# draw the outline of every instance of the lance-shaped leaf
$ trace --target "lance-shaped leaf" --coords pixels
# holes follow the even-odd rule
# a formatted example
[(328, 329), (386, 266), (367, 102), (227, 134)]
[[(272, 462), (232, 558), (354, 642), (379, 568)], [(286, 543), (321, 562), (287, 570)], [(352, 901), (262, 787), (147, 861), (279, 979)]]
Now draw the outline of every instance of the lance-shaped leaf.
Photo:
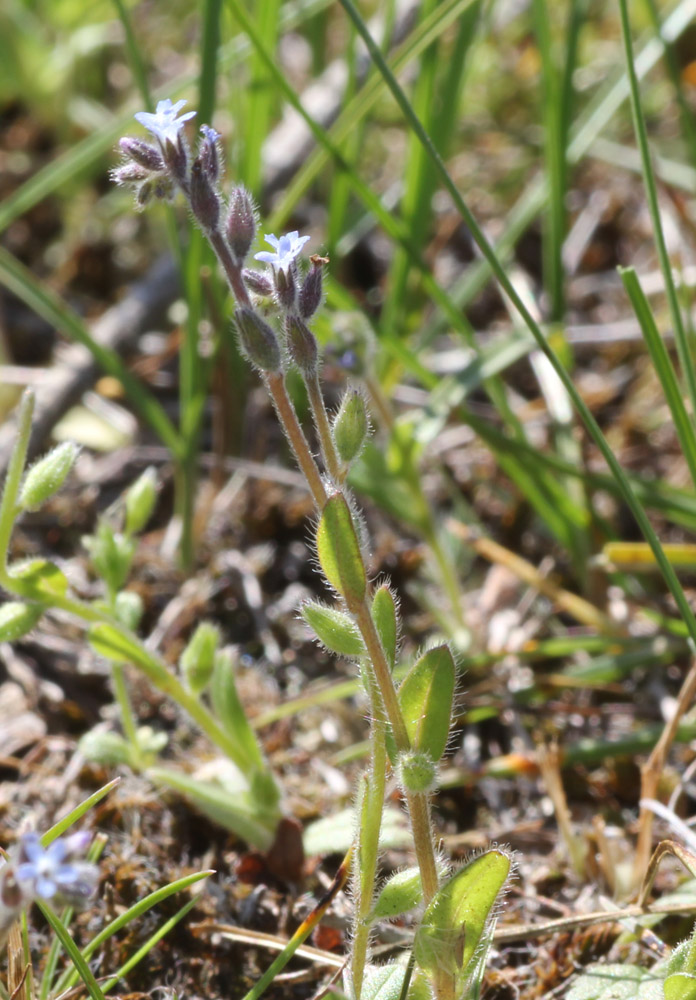
[(512, 860), (503, 850), (493, 849), (473, 859), (442, 886), (426, 909), (414, 940), (414, 955), (421, 968), (431, 977), (441, 972), (453, 977), (458, 984), (463, 985), (472, 973), (498, 898), (510, 874)]
[(236, 688), (234, 659), (230, 650), (222, 650), (215, 655), (210, 691), (210, 700), (218, 717), (229, 734), (235, 741), (243, 757), (248, 761), (251, 768), (258, 767), (263, 768), (263, 758), (255, 735), (246, 716)]
[(5, 642), (15, 641), (23, 636), (33, 628), (43, 614), (44, 606), (36, 604), (30, 605), (20, 602), (10, 601), (0, 606), (0, 641)]
[(375, 591), (372, 604), (372, 617), (389, 664), (393, 669), (395, 665), (398, 639), (398, 618), (396, 604), (393, 595), (388, 585), (384, 584)]
[(442, 645), (433, 648), (424, 653), (410, 670), (399, 688), (399, 700), (412, 747), (416, 750), (427, 753), (435, 763), (439, 761), (445, 751), (450, 727), (456, 670), (453, 658), (448, 646)]
[(328, 607), (317, 602), (309, 601), (301, 607), (301, 615), (314, 632), (322, 644), (328, 649), (342, 656), (359, 657), (365, 655), (365, 648), (356, 624), (350, 616), (340, 610)]
[(317, 552), (322, 569), (329, 583), (342, 595), (350, 609), (357, 607), (364, 599), (366, 588), (366, 575), (359, 543), (348, 504), (341, 493), (334, 493), (326, 502), (322, 511), (317, 532)]
[(68, 591), (68, 580), (58, 566), (47, 560), (40, 558), (9, 566), (8, 573), (12, 580), (12, 589), (23, 596), (35, 600), (48, 600), (52, 597), (63, 597)]
[(92, 626), (87, 633), (88, 640), (95, 653), (113, 662), (123, 664), (129, 663), (140, 664), (142, 660), (142, 651), (136, 643), (107, 623), (99, 623)]
[[(382, 887), (370, 915), (370, 920), (391, 919), (400, 915), (415, 907), (422, 902), (422, 885), (419, 867), (413, 866), (394, 873), (386, 881)], [(438, 863), (438, 870), (441, 877), (444, 871), (444, 864)]]
[[(365, 981), (361, 993), (361, 1000), (399, 1000), (402, 995), (406, 970), (406, 966), (402, 964), (389, 963), (384, 965), (370, 966), (366, 969)], [(416, 970), (411, 978), (407, 994), (408, 1000), (430, 1000), (432, 993), (424, 977)]]

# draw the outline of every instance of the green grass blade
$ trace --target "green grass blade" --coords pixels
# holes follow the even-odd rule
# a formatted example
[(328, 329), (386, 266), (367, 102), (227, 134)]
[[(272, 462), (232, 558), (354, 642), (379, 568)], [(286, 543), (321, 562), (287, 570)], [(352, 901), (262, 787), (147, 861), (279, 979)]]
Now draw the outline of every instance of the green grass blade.
[(625, 288), (629, 296), (643, 333), (644, 338), (671, 412), (677, 434), (695, 487), (696, 487), (696, 435), (693, 423), (687, 412), (672, 362), (656, 324), (652, 311), (633, 267), (619, 270)]
[(531, 332), (540, 349), (552, 364), (591, 436), (602, 454), (619, 486), (623, 497), (644, 536), (652, 548), (665, 580), (688, 629), (692, 639), (696, 644), (696, 617), (649, 521), (642, 506), (631, 489), (630, 483), (596, 421), (558, 357), (548, 343), (541, 329), (524, 303), (449, 174), (446, 167), (413, 111), (400, 86), (387, 65), (352, 0), (339, 0), (355, 24), (408, 122), (426, 148), (438, 171), (446, 188), (498, 282)]
[[(101, 156), (111, 149), (117, 141), (132, 125), (132, 114), (130, 110), (114, 117), (104, 108), (103, 117), (107, 119), (107, 124), (100, 130), (87, 136), (45, 165), (0, 204), (0, 233), (17, 218), (48, 196), (92, 169)], [(280, 17), (281, 31), (291, 30), (330, 5), (331, 0), (300, 0), (283, 4)], [(153, 101), (168, 97), (175, 99), (181, 96), (195, 84), (198, 78), (196, 74), (182, 75), (175, 84), (168, 82), (152, 94)], [(223, 66), (247, 57), (250, 50), (248, 42), (242, 38), (234, 38), (220, 53), (219, 64)]]
[[(400, 72), (414, 60), (477, 0), (442, 0), (432, 15), (424, 20), (393, 53), (391, 63), (395, 72)], [(269, 227), (273, 232), (282, 228), (309, 187), (325, 169), (332, 156), (329, 146), (323, 145), (308, 158), (306, 163), (286, 189), (268, 222)], [(385, 84), (379, 74), (374, 74), (340, 115), (328, 134), (333, 143), (340, 143), (348, 137), (384, 94)]]
[(8, 251), (0, 247), (0, 282), (45, 320), (59, 329), (64, 335), (86, 347), (104, 371), (118, 379), (123, 385), (129, 397), (144, 419), (158, 435), (164, 444), (176, 455), (179, 450), (179, 439), (176, 431), (163, 408), (156, 399), (129, 370), (117, 352), (101, 344), (93, 338), (79, 316), (55, 293), (42, 283)]
[(566, 230), (566, 214), (565, 203), (567, 183), (567, 163), (566, 148), (571, 116), (572, 76), (576, 58), (580, 20), (578, 16), (579, 0), (572, 0), (569, 13), (563, 64), (555, 58), (550, 4), (548, 0), (533, 0), (532, 9), (542, 68), (543, 115), (545, 123), (545, 155), (548, 184), (548, 198), (544, 247), (544, 273), (550, 308), (549, 317), (552, 322), (561, 322), (565, 309), (564, 276), (562, 253)]
[(628, 11), (627, 0), (619, 0), (624, 46), (631, 96), (631, 105), (635, 131), (642, 160), (644, 184), (651, 216), (656, 247), (664, 279), (666, 292), (682, 374), (686, 383), (692, 414), (696, 414), (696, 371), (682, 316), (660, 215), (657, 190), (644, 116), (642, 110), (639, 84), (634, 62), (634, 55)]
[(645, 0), (646, 9), (656, 35), (661, 41), (664, 47), (665, 65), (674, 90), (679, 109), (682, 129), (689, 149), (692, 162), (696, 163), (696, 123), (694, 119), (693, 112), (684, 90), (680, 68), (674, 48), (663, 32), (659, 9), (655, 0)]
[[(112, 921), (97, 934), (79, 954), (82, 961), (86, 962), (107, 940), (120, 930), (175, 893), (183, 890), (209, 876), (214, 873), (211, 869), (183, 877), (149, 894), (134, 904)], [(79, 968), (75, 962), (75, 967), (66, 969), (61, 976), (54, 990), (57, 995), (74, 986), (77, 982), (79, 975)]]
[(42, 846), (47, 847), (71, 827), (86, 813), (110, 793), (120, 782), (121, 778), (116, 778), (103, 786), (83, 801), (44, 833), (41, 839)]
[(216, 105), (216, 87), (220, 49), (221, 31), (220, 23), (222, 11), (222, 0), (204, 0), (203, 8), (198, 105), (198, 124), (211, 123)]
[(117, 971), (115, 975), (104, 984), (103, 991), (107, 995), (119, 981), (124, 977), (154, 948), (156, 944), (172, 930), (194, 906), (197, 901), (195, 897), (186, 903), (149, 938), (142, 947), (135, 952)]
[(77, 975), (83, 982), (92, 999), (93, 1000), (104, 1000), (104, 995), (84, 958), (71, 936), (69, 932), (53, 909), (45, 902), (37, 901), (38, 906), (62, 944), (64, 949), (74, 964)]
[[(272, 56), (266, 49), (255, 25), (246, 12), (240, 0), (228, 0), (229, 6), (263, 59), (275, 82), (287, 100), (304, 119), (317, 140), (333, 159), (339, 169), (344, 172), (355, 192), (391, 237), (406, 249), (412, 261), (421, 273), (425, 289), (435, 302), (439, 304), (454, 327), (465, 335), (468, 341), (472, 341), (473, 333), (467, 320), (449, 299), (447, 295), (435, 280), (422, 257), (419, 245), (410, 239), (407, 230), (383, 205), (379, 198), (346, 161), (334, 140), (306, 111), (294, 90), (276, 65)], [(269, 230), (275, 228), (273, 224), (268, 223)], [(468, 4), (473, 0), (465, 0)]]
[[(240, 168), (241, 176), (245, 184), (257, 199), (261, 193), (263, 144), (268, 133), (276, 92), (266, 66), (257, 50), (251, 56), (249, 94), (246, 110), (246, 118), (245, 141)], [(259, 34), (267, 51), (274, 52), (278, 41), (278, 15), (281, 4), (280, 0), (268, 0), (258, 6), (258, 24)]]
[(148, 112), (154, 112), (154, 105), (147, 77), (147, 73), (141, 51), (135, 37), (129, 12), (123, 0), (112, 0), (115, 6), (124, 31), (126, 52), (136, 85), (144, 102), (145, 108)]

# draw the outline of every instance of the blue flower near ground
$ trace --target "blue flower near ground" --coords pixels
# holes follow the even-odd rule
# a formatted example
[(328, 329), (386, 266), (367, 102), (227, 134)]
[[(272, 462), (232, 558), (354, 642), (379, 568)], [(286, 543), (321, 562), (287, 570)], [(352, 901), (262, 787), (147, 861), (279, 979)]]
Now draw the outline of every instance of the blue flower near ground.
[(278, 238), (272, 234), (264, 235), (265, 241), (274, 248), (276, 252), (262, 251), (254, 255), (256, 259), (269, 264), (284, 271), (290, 266), (292, 262), (300, 253), (304, 244), (311, 238), (307, 236), (299, 236), (298, 231), (293, 231)]
[(135, 119), (141, 124), (164, 146), (169, 139), (172, 143), (176, 143), (179, 133), (186, 121), (195, 117), (196, 111), (190, 111), (177, 118), (177, 114), (185, 105), (187, 101), (182, 99), (174, 104), (169, 98), (158, 102), (155, 113), (145, 112), (139, 112), (134, 115)]
[(57, 839), (47, 848), (43, 848), (38, 834), (32, 832), (24, 835), (21, 840), (21, 857), (28, 859), (16, 866), (16, 879), (19, 884), (31, 883), (35, 895), (46, 900), (53, 898), (57, 893), (70, 895), (75, 892), (80, 896), (84, 895), (83, 884), (85, 880), (85, 864), (72, 864), (71, 857), (82, 848), (84, 841), (83, 835), (79, 834), (74, 837)]

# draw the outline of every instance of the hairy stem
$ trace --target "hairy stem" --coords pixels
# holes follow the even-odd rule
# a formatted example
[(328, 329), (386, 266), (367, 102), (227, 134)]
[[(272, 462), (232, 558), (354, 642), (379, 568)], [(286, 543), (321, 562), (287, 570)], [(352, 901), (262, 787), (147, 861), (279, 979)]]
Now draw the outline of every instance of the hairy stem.
[(293, 405), (287, 392), (284, 376), (279, 373), (268, 373), (264, 375), (264, 380), (270, 394), (279, 419), (288, 439), (295, 457), (308, 484), (317, 509), (321, 512), (326, 502), (327, 496), (319, 471), (299, 422)]
[(323, 459), (329, 475), (336, 483), (341, 483), (342, 479), (341, 464), (336, 451), (331, 431), (329, 420), (319, 382), (318, 375), (314, 375), (305, 379), (309, 400), (320, 441)]

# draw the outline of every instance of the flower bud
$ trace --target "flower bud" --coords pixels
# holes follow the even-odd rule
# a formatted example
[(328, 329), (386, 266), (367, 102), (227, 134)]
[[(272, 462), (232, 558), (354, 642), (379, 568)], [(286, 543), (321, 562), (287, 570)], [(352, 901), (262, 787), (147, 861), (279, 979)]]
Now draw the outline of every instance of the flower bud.
[(126, 516), (125, 525), (125, 534), (131, 535), (141, 531), (151, 516), (157, 499), (157, 477), (156, 470), (152, 467), (148, 467), (127, 491), (125, 497)]
[(220, 153), (218, 143), (220, 135), (215, 129), (207, 125), (203, 125), (200, 130), (204, 137), (201, 141), (199, 148), (199, 156), (205, 173), (211, 183), (216, 184), (220, 175)]
[(242, 350), (250, 362), (263, 371), (278, 372), (281, 367), (281, 356), (280, 349), (276, 335), (272, 328), (259, 317), (252, 309), (242, 308), (235, 311), (235, 321), (239, 334)]
[(135, 196), (137, 210), (143, 210), (148, 205), (152, 198), (154, 193), (153, 185), (150, 181), (146, 181), (137, 188)]
[(418, 793), (424, 793), (430, 791), (435, 784), (437, 777), (437, 766), (428, 754), (420, 751), (407, 751), (399, 756), (398, 763), (398, 771), (401, 784), (405, 792)]
[(188, 686), (194, 694), (199, 694), (207, 688), (212, 676), (216, 654), (220, 641), (220, 632), (214, 625), (208, 622), (202, 622), (198, 626), (180, 658), (180, 670)]
[(242, 262), (248, 255), (256, 235), (256, 221), (254, 205), (250, 194), (242, 187), (237, 187), (232, 192), (226, 226), (227, 241), (237, 261)]
[(190, 203), (194, 216), (204, 229), (208, 231), (214, 231), (217, 227), (220, 215), (220, 200), (210, 182), (199, 157), (193, 164), (191, 174)]
[(166, 164), (175, 180), (185, 186), (188, 179), (188, 164), (189, 156), (187, 144), (181, 134), (177, 134), (175, 141), (168, 137), (165, 142), (163, 148)]
[(280, 308), (289, 313), (294, 309), (297, 291), (293, 265), (292, 264), (285, 268), (274, 268), (274, 276), (276, 299)]
[(19, 498), (19, 506), (25, 510), (36, 510), (61, 487), (74, 463), (78, 453), (78, 447), (73, 442), (65, 442), (54, 449), (30, 469), (25, 478)]
[(307, 376), (314, 376), (317, 370), (318, 348), (316, 339), (303, 320), (296, 316), (290, 314), (286, 319), (287, 348), (290, 356), (302, 373)]
[(260, 296), (269, 297), (273, 294), (273, 285), (267, 276), (259, 271), (251, 269), (244, 269), (242, 273), (243, 279), (248, 289), (252, 292)]
[(335, 446), (341, 461), (348, 465), (358, 457), (364, 445), (369, 427), (366, 405), (363, 397), (360, 392), (354, 389), (349, 389), (345, 394), (338, 412), (335, 418), (332, 429)]
[(131, 137), (122, 137), (119, 142), (119, 146), (122, 152), (130, 159), (150, 172), (160, 172), (164, 170), (164, 162), (158, 150), (153, 146), (141, 140)]
[(137, 184), (147, 180), (150, 176), (150, 172), (137, 163), (129, 162), (113, 170), (110, 176), (115, 183), (122, 186), (132, 184)]
[(299, 311), (303, 318), (308, 319), (318, 310), (322, 297), (323, 265), (328, 263), (328, 259), (314, 254), (310, 259), (312, 264), (299, 293)]
[(143, 615), (144, 607), (142, 599), (137, 592), (128, 590), (120, 591), (116, 596), (114, 609), (115, 617), (127, 628), (134, 632), (137, 628)]

